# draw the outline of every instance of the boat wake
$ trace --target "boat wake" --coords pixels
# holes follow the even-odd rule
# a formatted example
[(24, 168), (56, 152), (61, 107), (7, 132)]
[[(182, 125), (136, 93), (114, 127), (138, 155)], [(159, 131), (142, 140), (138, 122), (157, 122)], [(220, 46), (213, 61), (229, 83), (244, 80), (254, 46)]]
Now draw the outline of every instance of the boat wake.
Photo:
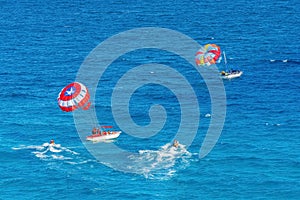
[[(69, 149), (65, 147), (63, 147), (59, 144), (53, 144), (45, 143), (41, 146), (44, 148), (37, 149), (38, 151), (31, 152), (36, 155), (36, 157), (44, 159), (53, 158), (51, 159), (67, 160), (71, 160), (72, 158), (70, 155), (78, 155), (78, 153)], [(68, 155), (65, 153), (69, 153), (69, 155)]]
[(159, 150), (140, 150), (137, 155), (131, 155), (129, 159), (133, 161), (134, 165), (130, 167), (132, 171), (138, 174), (141, 174), (147, 178), (154, 179), (168, 179), (174, 176), (178, 170), (185, 169), (190, 163), (190, 159), (192, 154), (186, 150), (185, 146), (181, 144), (176, 148), (172, 144), (168, 143), (160, 148)]
[[(125, 171), (141, 175), (148, 179), (164, 180), (168, 180), (174, 176), (179, 171), (184, 169), (189, 166), (192, 159), (192, 154), (186, 149), (184, 145), (178, 143), (178, 147), (174, 147), (173, 144), (168, 143), (156, 150), (140, 150), (135, 154), (131, 154), (128, 158), (130, 161), (128, 165), (123, 165), (126, 169)], [(54, 162), (61, 162), (72, 165), (90, 164), (94, 164), (99, 163), (96, 159), (88, 159), (77, 152), (70, 149), (71, 148), (64, 147), (58, 144), (45, 143), (41, 145), (28, 145), (30, 146), (21, 145), (18, 147), (11, 148), (16, 151), (28, 151), (32, 154), (39, 159), (43, 161)], [(105, 164), (109, 166), (109, 164)]]
[(45, 143), (41, 145), (30, 145), (28, 146), (22, 145), (18, 147), (14, 147), (11, 149), (16, 150), (31, 150), (31, 153), (35, 155), (38, 158), (42, 160), (48, 161), (61, 160), (65, 162), (66, 163), (74, 165), (77, 164), (82, 164), (92, 160), (87, 160), (84, 158), (80, 157), (80, 154), (66, 147), (63, 147), (59, 144), (55, 144)]

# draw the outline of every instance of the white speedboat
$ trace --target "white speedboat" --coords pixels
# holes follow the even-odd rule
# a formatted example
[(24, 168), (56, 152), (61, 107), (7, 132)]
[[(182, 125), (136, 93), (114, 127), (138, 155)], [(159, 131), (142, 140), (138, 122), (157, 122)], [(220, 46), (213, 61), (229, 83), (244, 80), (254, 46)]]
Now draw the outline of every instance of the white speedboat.
[(101, 131), (100, 133), (94, 134), (87, 136), (86, 140), (87, 139), (89, 141), (97, 142), (102, 141), (114, 139), (120, 136), (121, 132), (122, 131)]
[(227, 67), (228, 69), (227, 65), (227, 61), (225, 53), (225, 51), (223, 51), (224, 61), (226, 69), (226, 70), (221, 72), (221, 78), (224, 79), (231, 79), (240, 77), (243, 73), (242, 71), (238, 70), (232, 70), (234, 69), (228, 70)]
[(243, 73), (242, 71), (238, 70), (233, 70), (229, 72), (226, 72), (222, 71), (221, 74), (221, 78), (224, 79), (231, 79), (240, 77)]

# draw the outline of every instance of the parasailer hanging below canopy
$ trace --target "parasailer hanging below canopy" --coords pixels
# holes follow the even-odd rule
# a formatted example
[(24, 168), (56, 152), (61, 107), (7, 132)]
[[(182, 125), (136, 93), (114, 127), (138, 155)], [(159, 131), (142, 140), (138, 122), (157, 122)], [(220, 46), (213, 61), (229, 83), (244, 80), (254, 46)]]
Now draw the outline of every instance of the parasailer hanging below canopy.
[(215, 44), (206, 44), (206, 45), (197, 51), (195, 57), (196, 64), (199, 66), (209, 66), (213, 64), (219, 63), (221, 60), (221, 50), (219, 46)]
[(80, 108), (84, 110), (88, 110), (91, 104), (91, 102), (89, 102), (90, 96), (89, 91), (88, 93), (88, 88), (82, 84), (78, 82), (73, 82), (62, 89), (58, 96), (58, 104), (61, 109), (62, 110), (66, 112), (71, 112), (79, 108)]

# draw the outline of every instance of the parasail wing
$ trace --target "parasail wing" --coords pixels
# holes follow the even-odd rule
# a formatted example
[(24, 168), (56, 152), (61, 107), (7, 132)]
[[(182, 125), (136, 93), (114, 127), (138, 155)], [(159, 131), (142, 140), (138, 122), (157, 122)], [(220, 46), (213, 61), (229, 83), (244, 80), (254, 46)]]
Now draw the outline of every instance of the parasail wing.
[(209, 66), (213, 64), (219, 63), (221, 60), (221, 50), (219, 46), (215, 44), (206, 44), (205, 46), (200, 49), (196, 52), (195, 61), (198, 66)]
[(86, 86), (81, 83), (77, 82), (73, 82), (62, 89), (58, 96), (58, 104), (61, 109), (62, 110), (66, 112), (71, 112), (81, 107), (84, 110), (90, 109), (89, 108), (91, 104), (89, 101), (90, 99), (90, 95)]

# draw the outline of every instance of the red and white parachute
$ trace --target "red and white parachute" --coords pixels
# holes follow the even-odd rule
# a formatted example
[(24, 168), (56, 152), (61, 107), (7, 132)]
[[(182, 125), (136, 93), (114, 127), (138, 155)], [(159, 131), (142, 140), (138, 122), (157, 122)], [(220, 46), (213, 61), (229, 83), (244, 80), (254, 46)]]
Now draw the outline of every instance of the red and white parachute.
[(71, 112), (79, 108), (83, 109), (84, 110), (88, 110), (91, 104), (91, 102), (89, 102), (90, 98), (90, 95), (86, 86), (81, 83), (77, 82), (73, 82), (62, 89), (58, 96), (58, 104), (61, 109), (62, 110), (66, 112)]
[(195, 61), (198, 66), (210, 66), (211, 64), (215, 64), (220, 62), (222, 57), (221, 56), (221, 50), (219, 46), (215, 44), (206, 44), (205, 46), (198, 50), (195, 56)]

